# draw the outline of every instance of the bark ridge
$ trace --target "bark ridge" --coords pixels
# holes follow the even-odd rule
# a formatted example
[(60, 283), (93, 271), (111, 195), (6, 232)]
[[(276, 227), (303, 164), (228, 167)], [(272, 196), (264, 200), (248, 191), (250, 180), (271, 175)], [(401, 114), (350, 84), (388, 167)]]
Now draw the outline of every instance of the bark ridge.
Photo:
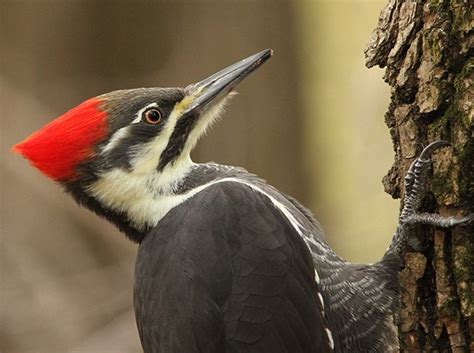
[[(409, 1), (391, 0), (381, 12), (378, 23), (365, 49), (366, 65), (370, 67), (377, 65), (386, 69), (384, 80), (391, 86), (391, 102), (384, 119), (389, 128), (395, 152), (395, 162), (383, 180), (385, 191), (395, 198), (401, 198), (403, 191), (403, 178), (411, 162), (429, 142), (440, 139), (449, 141), (452, 145), (434, 154), (430, 190), (424, 199), (423, 208), (427, 211), (435, 211), (447, 216), (460, 216), (474, 211), (474, 91), (473, 87), (474, 75), (474, 19), (472, 2), (459, 0)], [(405, 268), (400, 272), (401, 292), (401, 309), (399, 317), (399, 335), (401, 351), (474, 352), (474, 293), (473, 289), (474, 267), (474, 228), (470, 227), (442, 230), (420, 227), (416, 232), (422, 251), (410, 250), (405, 255)]]

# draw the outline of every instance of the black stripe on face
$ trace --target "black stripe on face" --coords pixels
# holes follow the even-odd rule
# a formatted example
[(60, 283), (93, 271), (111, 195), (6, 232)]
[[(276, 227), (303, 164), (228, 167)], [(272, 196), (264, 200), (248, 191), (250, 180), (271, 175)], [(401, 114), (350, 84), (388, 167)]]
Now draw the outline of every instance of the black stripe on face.
[[(121, 168), (127, 170), (131, 170), (133, 166), (131, 162), (134, 156), (141, 151), (142, 146), (159, 136), (168, 122), (168, 119), (176, 103), (182, 100), (184, 96), (184, 91), (179, 88), (141, 88), (137, 89), (115, 91), (102, 96), (105, 98), (103, 109), (107, 111), (109, 115), (109, 129), (110, 133), (107, 140), (103, 144), (99, 146), (99, 150), (105, 146), (116, 132), (123, 128), (127, 128), (127, 135), (120, 139), (117, 144), (109, 151), (98, 158), (100, 163), (100, 170), (106, 170), (114, 168)], [(156, 125), (141, 121), (134, 123), (131, 122), (138, 117), (137, 113), (147, 106), (155, 102), (157, 108), (161, 113), (162, 121)], [(102, 155), (99, 151), (98, 155)]]
[(199, 114), (196, 112), (192, 112), (188, 115), (186, 115), (179, 118), (173, 131), (166, 147), (163, 151), (160, 157), (160, 161), (157, 169), (160, 173), (169, 163), (173, 163), (179, 156), (183, 150), (189, 136), (196, 123)]
[(118, 144), (107, 154), (108, 167), (110, 168), (119, 167), (128, 170), (132, 169), (131, 161), (137, 152), (138, 154), (145, 144), (153, 140), (160, 134), (164, 127), (165, 121), (162, 125), (152, 126), (141, 122), (139, 123), (133, 124), (128, 127), (128, 134), (120, 140)]

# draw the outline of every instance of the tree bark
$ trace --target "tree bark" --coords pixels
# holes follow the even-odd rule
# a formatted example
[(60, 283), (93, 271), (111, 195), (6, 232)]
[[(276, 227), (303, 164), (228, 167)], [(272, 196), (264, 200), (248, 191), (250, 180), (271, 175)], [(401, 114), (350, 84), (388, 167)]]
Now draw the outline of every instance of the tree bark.
[[(472, 2), (459, 0), (415, 1), (390, 0), (380, 15), (379, 22), (365, 50), (367, 67), (377, 66), (386, 67), (385, 80), (391, 87), (391, 102), (384, 119), (390, 130), (395, 152), (395, 162), (383, 180), (385, 191), (397, 199), (403, 196), (403, 181), (409, 165), (427, 143), (440, 139), (449, 141), (452, 145), (435, 153), (429, 189), (423, 203), (423, 211), (437, 212), (446, 216), (459, 216), (474, 212), (474, 89), (473, 29), (474, 25)], [(434, 229), (420, 226), (414, 233), (422, 246), (407, 251), (404, 257), (405, 267), (400, 273), (401, 293), (401, 306), (399, 316), (400, 349), (404, 352), (474, 352), (474, 294), (473, 289), (474, 265), (474, 227), (458, 227), (451, 230)]]

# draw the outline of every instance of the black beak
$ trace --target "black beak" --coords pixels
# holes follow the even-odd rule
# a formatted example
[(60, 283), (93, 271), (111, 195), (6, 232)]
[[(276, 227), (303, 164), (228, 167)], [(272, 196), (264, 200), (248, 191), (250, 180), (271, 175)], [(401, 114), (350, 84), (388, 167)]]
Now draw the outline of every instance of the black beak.
[(268, 49), (248, 57), (228, 67), (197, 83), (190, 85), (185, 88), (186, 95), (192, 97), (192, 101), (183, 113), (183, 115), (193, 112), (200, 112), (206, 109), (211, 102), (219, 98), (224, 96), (228, 93), (239, 83), (246, 77), (271, 57), (273, 53), (271, 49)]

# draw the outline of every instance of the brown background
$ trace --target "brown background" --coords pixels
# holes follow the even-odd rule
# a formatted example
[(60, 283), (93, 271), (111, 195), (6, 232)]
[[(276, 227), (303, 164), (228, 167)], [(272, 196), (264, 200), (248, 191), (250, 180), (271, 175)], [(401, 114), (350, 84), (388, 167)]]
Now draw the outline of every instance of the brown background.
[(140, 352), (131, 305), (134, 260), (136, 248), (111, 226), (79, 207), (55, 185), (9, 151), (10, 146), (86, 98), (115, 89), (136, 87), (186, 85), (263, 48), (274, 48), (275, 57), (239, 87), (240, 94), (231, 104), (224, 118), (199, 145), (193, 156), (196, 161), (213, 161), (243, 166), (301, 201), (313, 210), (327, 231), (329, 242), (342, 256), (354, 261), (375, 261), (387, 246), (396, 221), (397, 203), (384, 193), (380, 180), (392, 162), (390, 139), (383, 122), (389, 92), (382, 80), (380, 71), (364, 69), (363, 50), (384, 1), (85, 1), (23, 1), (1, 0), (0, 5), (0, 106), (1, 136), (0, 351), (4, 353), (71, 352)]

